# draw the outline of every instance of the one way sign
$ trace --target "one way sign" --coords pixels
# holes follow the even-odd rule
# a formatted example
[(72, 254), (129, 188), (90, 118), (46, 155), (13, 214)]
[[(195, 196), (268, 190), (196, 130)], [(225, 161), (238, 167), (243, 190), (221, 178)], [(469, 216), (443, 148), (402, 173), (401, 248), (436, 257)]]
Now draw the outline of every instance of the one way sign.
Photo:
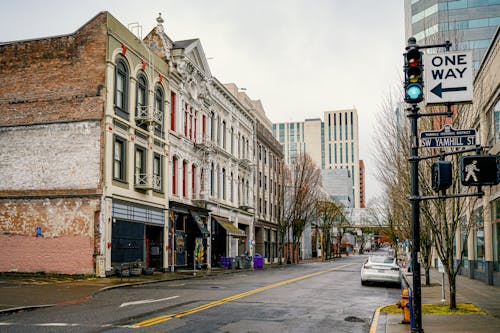
[(454, 52), (446, 52), (434, 54), (425, 54), (423, 61), (424, 66), (425, 96), (425, 100), (426, 104), (439, 104), (455, 102), (465, 103), (472, 101), (473, 93), (473, 84), (472, 51), (456, 51)]

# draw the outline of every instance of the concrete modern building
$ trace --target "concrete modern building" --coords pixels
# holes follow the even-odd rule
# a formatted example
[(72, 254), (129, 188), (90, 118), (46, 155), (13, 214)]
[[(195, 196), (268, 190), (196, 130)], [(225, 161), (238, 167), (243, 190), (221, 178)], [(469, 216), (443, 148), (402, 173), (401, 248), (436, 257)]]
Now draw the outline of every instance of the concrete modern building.
[(478, 68), (500, 22), (500, 0), (405, 0), (405, 30), (406, 40), (411, 36), (415, 37), (418, 45), (443, 43), (447, 40), (452, 41), (454, 50), (473, 50), (473, 63), (474, 69)]
[(342, 204), (346, 208), (354, 208), (354, 199), (352, 195), (352, 186), (353, 182), (351, 174), (348, 169), (321, 169), (322, 183), (324, 191), (330, 196), (330, 198)]
[(284, 160), (290, 164), (297, 155), (304, 153), (309, 154), (317, 166), (322, 169), (344, 169), (348, 170), (352, 179), (352, 187), (353, 207), (360, 208), (360, 177), (359, 154), (358, 118), (356, 109), (345, 109), (347, 110), (328, 111), (324, 112), (324, 122), (320, 119), (307, 119), (303, 122), (293, 122), (277, 123), (273, 124), (273, 135), (283, 146)]
[(360, 193), (360, 208), (366, 208), (365, 186), (365, 167), (364, 162), (363, 160), (359, 160), (359, 165)]

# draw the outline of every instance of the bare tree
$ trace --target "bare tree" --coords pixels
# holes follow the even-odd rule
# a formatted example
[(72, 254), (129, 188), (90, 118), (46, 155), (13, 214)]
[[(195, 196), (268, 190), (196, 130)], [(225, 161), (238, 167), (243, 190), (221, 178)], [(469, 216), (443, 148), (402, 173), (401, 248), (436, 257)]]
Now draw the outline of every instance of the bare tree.
[[(449, 289), (449, 306), (452, 310), (456, 308), (456, 278), (462, 266), (464, 253), (467, 243), (461, 244), (461, 252), (454, 254), (457, 235), (461, 233), (466, 236), (463, 241), (466, 241), (475, 221), (472, 217), (467, 220), (467, 216), (473, 216), (473, 208), (478, 198), (450, 198), (445, 200), (432, 200), (421, 205), (423, 215), (428, 222), (426, 225), (432, 234), (432, 245), (435, 249), (442, 263), (448, 279)], [(454, 115), (448, 118), (441, 117), (432, 119), (432, 121), (423, 124), (434, 129), (443, 127), (446, 124), (450, 124), (456, 128), (462, 128), (467, 127), (473, 117), (470, 106), (453, 107)], [(433, 160), (429, 160), (422, 164), (423, 173), (419, 175), (421, 187), (421, 191), (423, 195), (432, 195), (436, 194), (432, 189), (430, 171)], [(459, 162), (459, 155), (453, 155), (448, 159), (451, 159), (453, 170), (453, 184), (449, 191), (452, 194), (474, 191), (477, 189), (468, 190), (460, 185)], [(445, 195), (445, 190), (440, 193)], [(434, 154), (440, 151), (433, 151)]]
[[(389, 226), (390, 238), (408, 238), (411, 228), (410, 204), (408, 198), (410, 187), (408, 161), (410, 149), (410, 139), (407, 122), (404, 115), (404, 109), (399, 96), (403, 96), (402, 91), (393, 91), (386, 99), (382, 106), (377, 125), (377, 142), (379, 149), (375, 152), (378, 168), (378, 177), (384, 186), (387, 212), (386, 216)], [(457, 261), (455, 263), (454, 248), (454, 243), (461, 230), (465, 237), (460, 238), (466, 240), (472, 227), (473, 218), (467, 221), (466, 216), (471, 216), (474, 200), (459, 198), (454, 199), (422, 201), (420, 207), (422, 214), (420, 222), (420, 236), (421, 262), (426, 276), (425, 283), (430, 285), (430, 277), (429, 272), (431, 265), (432, 249), (435, 249), (443, 265), (448, 278), (450, 301), (450, 308), (456, 308), (456, 276), (460, 270), (466, 244), (462, 244), (460, 252), (456, 254)], [(444, 124), (451, 124), (456, 128), (465, 128), (474, 117), (467, 106), (453, 108), (454, 116), (450, 118), (438, 117), (422, 118), (419, 124), (419, 131), (441, 129)], [(432, 159), (419, 161), (419, 173), (420, 195), (427, 196), (437, 194), (432, 190), (431, 177), (431, 171)], [(451, 159), (455, 169), (454, 184), (449, 193), (459, 193), (463, 191), (459, 184), (458, 163), (458, 156), (454, 155)], [(421, 156), (439, 153), (439, 151), (425, 150)], [(445, 110), (439, 108), (428, 108), (425, 112), (436, 112)]]
[[(283, 172), (283, 196), (284, 200), (281, 209), (280, 228), (284, 228), (284, 240), (287, 244), (287, 261), (292, 262), (298, 262), (298, 251), (301, 237), (307, 222), (311, 222), (315, 213), (314, 209), (317, 201), (320, 197), (321, 183), (321, 176), (320, 171), (314, 164), (309, 155), (305, 154), (297, 157), (292, 164), (288, 173)], [(292, 253), (290, 256), (290, 243)]]
[(279, 263), (281, 266), (283, 257), (290, 258), (290, 247), (291, 241), (289, 238), (289, 231), (291, 226), (290, 213), (289, 215), (290, 206), (285, 204), (285, 198), (290, 194), (287, 190), (291, 185), (291, 174), (290, 170), (285, 163), (280, 163), (278, 173), (279, 180), (277, 190), (278, 201), (277, 204), (278, 209), (277, 213), (278, 229), (278, 241), (280, 250)]
[(323, 251), (323, 260), (328, 259), (332, 256), (331, 250), (332, 246), (333, 233), (333, 229), (336, 220), (343, 215), (342, 209), (342, 205), (338, 202), (327, 197), (316, 203), (316, 214), (323, 237), (322, 247)]

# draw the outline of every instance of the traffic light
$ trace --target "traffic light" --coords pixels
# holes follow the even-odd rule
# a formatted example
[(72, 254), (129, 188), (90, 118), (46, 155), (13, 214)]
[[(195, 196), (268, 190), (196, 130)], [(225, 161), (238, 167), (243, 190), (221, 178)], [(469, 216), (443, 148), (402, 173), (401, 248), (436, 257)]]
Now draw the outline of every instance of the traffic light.
[(422, 53), (417, 47), (413, 46), (409, 50), (408, 52), (404, 54), (405, 58), (405, 64), (404, 68), (405, 72), (405, 102), (413, 104), (418, 103), (423, 100), (423, 70)]
[(460, 159), (461, 183), (465, 186), (497, 185), (500, 179), (499, 168), (500, 159), (498, 155), (475, 155), (471, 156), (465, 156)]
[(433, 163), (432, 168), (432, 186), (433, 190), (437, 192), (441, 190), (445, 190), (452, 185), (452, 166), (450, 161), (444, 161), (440, 160)]

